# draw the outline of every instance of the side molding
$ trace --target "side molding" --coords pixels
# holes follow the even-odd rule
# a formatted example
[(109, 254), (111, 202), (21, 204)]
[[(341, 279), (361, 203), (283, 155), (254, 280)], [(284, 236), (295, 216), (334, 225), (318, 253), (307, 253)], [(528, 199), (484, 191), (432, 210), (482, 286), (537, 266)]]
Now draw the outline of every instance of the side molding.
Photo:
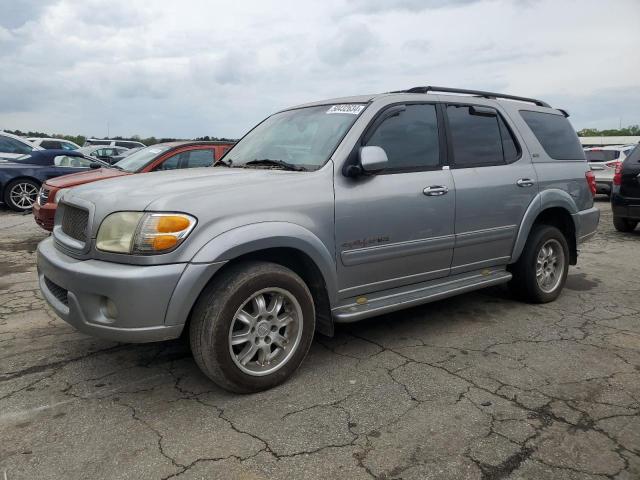
[(285, 247), (297, 249), (309, 256), (319, 269), (324, 279), (329, 299), (336, 299), (337, 287), (336, 268), (334, 258), (320, 239), (308, 229), (296, 224), (285, 222), (264, 222), (242, 226), (225, 232), (211, 240), (200, 249), (191, 261), (192, 264), (208, 264), (228, 261), (245, 254), (264, 249)]
[[(558, 189), (548, 189), (539, 193), (534, 198), (527, 209), (524, 215), (518, 231), (511, 258), (509, 263), (513, 263), (518, 260), (523, 250), (532, 227), (536, 219), (541, 212), (547, 209), (557, 207), (565, 209), (572, 217), (575, 224), (575, 214), (579, 211), (572, 197), (565, 191)], [(575, 225), (577, 233), (579, 230), (578, 225)]]

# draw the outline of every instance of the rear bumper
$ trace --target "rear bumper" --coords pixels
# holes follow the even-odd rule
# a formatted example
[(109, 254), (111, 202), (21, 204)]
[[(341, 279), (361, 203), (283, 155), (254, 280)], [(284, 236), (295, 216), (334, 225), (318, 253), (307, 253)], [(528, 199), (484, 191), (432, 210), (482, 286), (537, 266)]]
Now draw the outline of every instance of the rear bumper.
[(578, 244), (588, 240), (596, 234), (600, 216), (600, 211), (596, 206), (589, 209), (580, 211), (573, 215), (574, 221), (576, 228), (576, 239)]
[(49, 202), (44, 205), (41, 205), (36, 201), (33, 206), (33, 212), (34, 218), (37, 224), (44, 229), (51, 232), (53, 230), (55, 214), (57, 206), (57, 204)]
[(627, 218), (635, 220), (640, 220), (640, 198), (633, 198), (621, 196), (620, 194), (614, 192), (611, 197), (611, 205), (614, 216), (623, 218)]

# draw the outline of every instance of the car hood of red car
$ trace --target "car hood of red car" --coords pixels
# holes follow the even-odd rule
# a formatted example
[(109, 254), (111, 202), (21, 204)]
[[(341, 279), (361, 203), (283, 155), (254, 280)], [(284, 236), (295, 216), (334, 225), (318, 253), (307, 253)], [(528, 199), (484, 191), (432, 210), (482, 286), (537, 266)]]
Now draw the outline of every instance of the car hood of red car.
[(71, 187), (92, 182), (131, 174), (127, 172), (113, 168), (99, 168), (77, 173), (70, 174), (50, 179), (46, 181), (47, 185), (58, 189)]

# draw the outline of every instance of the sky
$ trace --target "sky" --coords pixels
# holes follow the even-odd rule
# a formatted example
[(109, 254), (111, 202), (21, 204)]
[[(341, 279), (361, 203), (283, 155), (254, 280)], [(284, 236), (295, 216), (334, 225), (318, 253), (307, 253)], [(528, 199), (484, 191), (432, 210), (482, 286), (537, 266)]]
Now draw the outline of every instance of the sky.
[(254, 0), (230, 2), (203, 0), (0, 0), (0, 129), (16, 129), (93, 136), (146, 136), (188, 138), (205, 135), (237, 138), (270, 113), (292, 105), (332, 97), (390, 91), (424, 85), (433, 85), (487, 90), (539, 98), (569, 111), (574, 128), (613, 128), (640, 123), (640, 0), (337, 0)]

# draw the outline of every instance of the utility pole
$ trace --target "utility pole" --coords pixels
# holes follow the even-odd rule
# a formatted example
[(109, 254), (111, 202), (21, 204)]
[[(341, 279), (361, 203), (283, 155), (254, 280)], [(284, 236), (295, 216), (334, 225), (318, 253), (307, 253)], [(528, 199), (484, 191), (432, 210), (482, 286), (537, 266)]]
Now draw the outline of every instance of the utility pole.
[(105, 138), (110, 138), (110, 130), (109, 121), (107, 121), (107, 137)]

